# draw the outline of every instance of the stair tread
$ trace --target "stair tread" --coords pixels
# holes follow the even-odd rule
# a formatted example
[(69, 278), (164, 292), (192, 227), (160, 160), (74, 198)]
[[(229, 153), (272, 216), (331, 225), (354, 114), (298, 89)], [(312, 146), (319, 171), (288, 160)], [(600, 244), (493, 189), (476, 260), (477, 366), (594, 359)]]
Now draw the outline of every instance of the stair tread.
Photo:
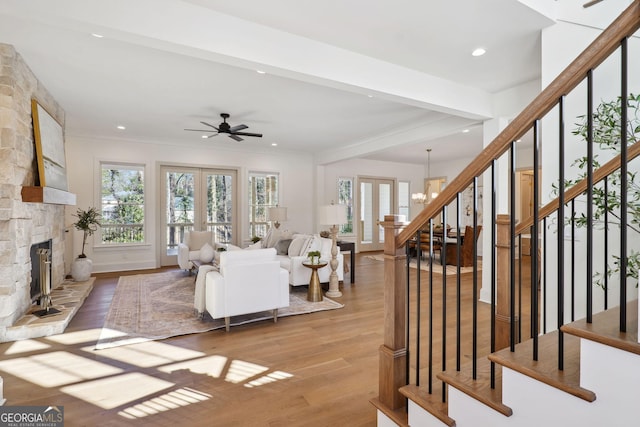
[(449, 385), (461, 391), (506, 416), (512, 416), (512, 409), (502, 403), (502, 374), (500, 366), (496, 366), (495, 373), (495, 388), (491, 389), (490, 361), (486, 358), (480, 358), (477, 362), (477, 373), (475, 381), (472, 377), (472, 363), (468, 362), (462, 365), (460, 371), (446, 371), (438, 374), (437, 377)]
[(419, 387), (413, 384), (407, 385), (400, 389), (400, 393), (415, 403), (448, 426), (452, 427), (455, 426), (455, 421), (448, 416), (448, 405), (446, 402), (442, 402), (442, 383), (439, 382), (433, 385), (431, 394), (429, 394), (426, 387)]
[(558, 330), (538, 337), (538, 361), (533, 360), (533, 340), (531, 339), (516, 345), (515, 352), (511, 352), (509, 348), (504, 349), (489, 355), (489, 359), (503, 366), (590, 402), (596, 399), (595, 393), (580, 386), (580, 347), (579, 338), (564, 333), (564, 362), (562, 371), (558, 369)]
[(400, 427), (409, 427), (408, 420), (408, 415), (405, 407), (394, 410), (391, 409), (384, 404), (377, 398), (372, 398), (374, 399), (370, 399), (370, 403), (388, 417)]
[(619, 332), (619, 325), (620, 307), (615, 307), (610, 309), (593, 315), (592, 323), (587, 323), (585, 318), (562, 326), (561, 330), (567, 334), (569, 334), (640, 355), (640, 345), (638, 342), (638, 299), (627, 303), (627, 332)]

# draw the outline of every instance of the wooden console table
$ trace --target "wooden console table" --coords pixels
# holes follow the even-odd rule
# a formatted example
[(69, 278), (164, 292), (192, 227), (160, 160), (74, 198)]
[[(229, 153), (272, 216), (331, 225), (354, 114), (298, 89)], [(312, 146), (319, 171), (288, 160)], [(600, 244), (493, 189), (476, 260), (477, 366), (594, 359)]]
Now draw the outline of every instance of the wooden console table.
[(350, 283), (355, 283), (355, 243), (351, 242), (343, 241), (337, 241), (337, 245), (340, 249), (341, 253), (344, 252), (350, 252)]

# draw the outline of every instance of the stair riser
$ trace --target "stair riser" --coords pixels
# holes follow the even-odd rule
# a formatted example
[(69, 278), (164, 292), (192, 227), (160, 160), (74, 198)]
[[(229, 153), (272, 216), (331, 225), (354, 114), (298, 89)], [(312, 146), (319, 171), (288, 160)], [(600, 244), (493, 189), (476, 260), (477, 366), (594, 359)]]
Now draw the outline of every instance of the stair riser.
[(447, 425), (431, 414), (418, 405), (414, 403), (410, 400), (408, 400), (408, 418), (410, 426), (431, 427), (447, 427)]
[(640, 356), (626, 351), (621, 350), (588, 340), (581, 339), (581, 359), (580, 370), (581, 386), (596, 392), (597, 398), (593, 404), (595, 413), (604, 414), (601, 419), (604, 425), (632, 425), (637, 422), (638, 388), (640, 384)]
[(456, 427), (497, 427), (508, 424), (504, 424), (507, 417), (464, 393), (453, 387), (448, 387), (448, 404), (449, 416), (456, 421)]

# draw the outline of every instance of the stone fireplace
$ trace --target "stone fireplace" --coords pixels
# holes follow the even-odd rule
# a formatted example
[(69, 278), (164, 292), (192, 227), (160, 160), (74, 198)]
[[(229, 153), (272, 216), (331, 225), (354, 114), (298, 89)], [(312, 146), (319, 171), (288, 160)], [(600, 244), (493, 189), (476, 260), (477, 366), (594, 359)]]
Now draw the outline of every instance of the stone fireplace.
[(52, 252), (51, 267), (51, 287), (56, 288), (63, 282), (65, 271), (65, 205), (39, 203), (24, 203), (21, 194), (22, 187), (36, 185), (37, 174), (31, 112), (31, 99), (35, 98), (57, 121), (64, 124), (64, 113), (57, 103), (37, 79), (21, 57), (12, 46), (0, 43), (0, 341), (4, 341), (6, 330), (31, 309), (31, 245), (50, 240)]

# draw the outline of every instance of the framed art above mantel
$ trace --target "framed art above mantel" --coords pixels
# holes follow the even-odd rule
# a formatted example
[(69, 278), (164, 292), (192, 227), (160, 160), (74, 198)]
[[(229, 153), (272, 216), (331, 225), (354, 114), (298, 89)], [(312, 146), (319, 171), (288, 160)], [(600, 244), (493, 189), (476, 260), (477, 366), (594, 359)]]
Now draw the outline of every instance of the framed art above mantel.
[(55, 120), (35, 99), (32, 99), (32, 113), (38, 170), (39, 186), (44, 187), (49, 187), (65, 191), (69, 190), (68, 188), (63, 130), (62, 125)]

